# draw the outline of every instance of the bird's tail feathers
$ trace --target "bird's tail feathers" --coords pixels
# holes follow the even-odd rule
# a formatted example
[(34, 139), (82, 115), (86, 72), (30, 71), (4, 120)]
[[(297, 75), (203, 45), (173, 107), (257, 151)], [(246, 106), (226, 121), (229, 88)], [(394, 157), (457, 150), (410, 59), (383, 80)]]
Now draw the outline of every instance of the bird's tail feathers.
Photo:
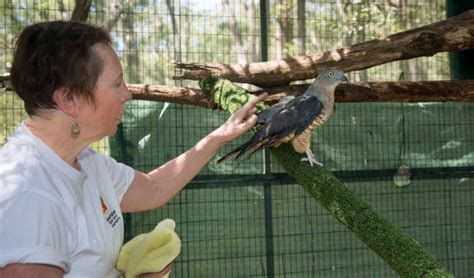
[(268, 147), (266, 140), (265, 142), (261, 142), (251, 147), (253, 148), (249, 148), (250, 153), (246, 156), (246, 159), (250, 158), (253, 154), (262, 149), (266, 147), (267, 145)]
[(240, 148), (234, 150), (217, 160), (217, 163), (222, 163), (227, 161), (236, 159), (240, 152)]
[(246, 153), (250, 151), (251, 153), (246, 157), (248, 158), (254, 153), (262, 148), (264, 148), (266, 144), (265, 144), (266, 139), (264, 142), (255, 141), (251, 141), (251, 140), (233, 150), (218, 160), (217, 159), (217, 163), (221, 163), (229, 160), (233, 160), (238, 158)]
[(229, 160), (233, 160), (236, 159), (246, 152), (246, 148), (251, 145), (251, 143), (253, 142), (249, 141), (245, 143), (236, 148), (218, 160), (217, 159), (217, 163), (221, 163)]

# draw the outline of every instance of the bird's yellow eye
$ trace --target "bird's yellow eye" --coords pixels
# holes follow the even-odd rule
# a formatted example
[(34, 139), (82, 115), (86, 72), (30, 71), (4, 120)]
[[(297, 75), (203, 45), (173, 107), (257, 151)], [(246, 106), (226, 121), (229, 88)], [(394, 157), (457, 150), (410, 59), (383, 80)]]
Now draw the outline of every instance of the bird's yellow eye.
[(328, 76), (331, 77), (335, 76), (334, 75), (334, 72), (330, 71), (329, 73), (328, 71)]

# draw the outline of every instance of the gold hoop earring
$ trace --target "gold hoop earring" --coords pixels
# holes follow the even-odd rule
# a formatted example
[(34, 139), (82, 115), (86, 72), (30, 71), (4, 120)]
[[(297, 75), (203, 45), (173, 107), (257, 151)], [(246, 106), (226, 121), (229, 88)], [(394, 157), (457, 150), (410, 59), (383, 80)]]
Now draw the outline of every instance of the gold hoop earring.
[(70, 128), (70, 134), (73, 139), (77, 139), (79, 137), (80, 133), (81, 130), (79, 125), (77, 121), (74, 120), (74, 121)]

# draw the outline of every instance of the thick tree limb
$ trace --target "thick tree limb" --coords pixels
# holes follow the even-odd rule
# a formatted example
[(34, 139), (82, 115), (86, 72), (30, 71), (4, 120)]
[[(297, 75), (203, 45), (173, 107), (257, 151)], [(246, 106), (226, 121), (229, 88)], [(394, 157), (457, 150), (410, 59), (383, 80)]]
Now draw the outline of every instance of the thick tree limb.
[[(291, 145), (285, 144), (278, 148), (270, 150), (273, 155), (288, 173), (299, 184), (317, 201), (336, 218), (339, 222), (343, 224), (376, 253), (395, 271), (402, 277), (453, 277), (439, 263), (414, 240), (406, 235), (396, 226), (392, 224), (351, 191), (329, 171), (319, 166), (312, 167), (305, 161), (301, 161), (302, 156), (293, 151)], [(228, 107), (230, 112), (235, 111), (252, 97), (248, 94), (243, 94), (241, 88), (230, 86), (228, 80), (209, 80), (207, 87), (212, 87), (212, 96), (215, 102), (224, 107)], [(233, 97), (231, 101), (227, 99), (227, 96)]]
[[(349, 102), (444, 102), (448, 101), (467, 102), (474, 102), (474, 80), (455, 80), (453, 81), (433, 81), (411, 82), (375, 82), (361, 83), (341, 84), (336, 90), (336, 101), (340, 103)], [(170, 102), (215, 109), (218, 108), (209, 95), (204, 93), (199, 89), (170, 86), (136, 84), (129, 84), (128, 87), (132, 93), (134, 99), (162, 102)], [(283, 97), (289, 95), (298, 95), (303, 93), (307, 89), (308, 85), (292, 85), (272, 88), (265, 90), (254, 92), (256, 94), (267, 92), (271, 95), (266, 103), (273, 104)], [(0, 89), (5, 90), (11, 90), (8, 76), (0, 76)]]
[[(444, 102), (448, 101), (469, 102), (474, 102), (474, 80), (456, 80), (452, 81), (431, 81), (409, 82), (366, 82), (346, 84), (339, 85), (336, 90), (336, 101), (339, 102)], [(293, 85), (271, 88), (264, 90), (278, 99), (288, 95), (297, 95), (301, 94), (307, 89), (308, 85)]]
[(431, 56), (440, 52), (465, 50), (474, 48), (474, 10), (470, 10), (452, 18), (418, 28), (395, 34), (382, 39), (368, 41), (339, 49), (305, 56), (297, 56), (281, 60), (246, 64), (242, 65), (236, 64), (208, 63), (190, 63), (174, 62), (176, 68), (187, 70), (182, 75), (172, 77), (176, 79), (185, 79), (198, 80), (207, 77), (212, 74), (216, 74), (233, 82), (248, 83), (267, 88), (287, 84), (292, 81), (310, 79), (316, 76), (319, 69), (329, 67), (337, 67), (347, 72), (364, 69), (390, 62), (424, 56)]
[[(444, 102), (449, 101), (470, 102), (474, 102), (474, 80), (463, 80), (461, 81), (434, 81), (412, 82), (377, 82), (361, 83), (341, 84), (336, 90), (336, 101), (340, 103), (347, 102)], [(168, 86), (134, 84), (128, 86), (133, 95), (134, 99), (179, 103), (209, 108), (217, 108), (209, 95), (204, 93), (198, 89)], [(268, 104), (272, 104), (287, 95), (298, 95), (303, 93), (307, 89), (308, 85), (294, 85), (290, 86), (278, 87), (257, 92), (257, 94), (266, 91), (271, 95), (268, 99)]]
[(213, 102), (209, 95), (204, 94), (200, 89), (196, 89), (180, 87), (170, 86), (153, 85), (133, 84), (128, 84), (128, 89), (133, 93), (133, 99), (144, 100), (156, 101), (161, 102), (168, 102), (192, 105), (207, 108), (217, 108)]
[(349, 189), (329, 171), (321, 167), (312, 167), (306, 162), (301, 161), (302, 156), (293, 151), (291, 145), (286, 144), (276, 149), (272, 149), (271, 153), (287, 172), (307, 192), (337, 219), (383, 259), (390, 267), (402, 277), (452, 277), (418, 242), (411, 238), (376, 211), (367, 203)]

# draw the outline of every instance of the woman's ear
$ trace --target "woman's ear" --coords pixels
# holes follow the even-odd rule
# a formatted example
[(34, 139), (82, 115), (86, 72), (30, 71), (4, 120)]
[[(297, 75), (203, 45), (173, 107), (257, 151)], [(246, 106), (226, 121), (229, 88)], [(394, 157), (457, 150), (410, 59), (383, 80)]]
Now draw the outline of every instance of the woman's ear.
[(65, 113), (73, 117), (76, 117), (79, 113), (79, 104), (78, 99), (71, 94), (70, 93), (68, 88), (63, 87), (54, 91), (53, 95), (53, 99), (56, 104), (60, 110), (61, 110)]

